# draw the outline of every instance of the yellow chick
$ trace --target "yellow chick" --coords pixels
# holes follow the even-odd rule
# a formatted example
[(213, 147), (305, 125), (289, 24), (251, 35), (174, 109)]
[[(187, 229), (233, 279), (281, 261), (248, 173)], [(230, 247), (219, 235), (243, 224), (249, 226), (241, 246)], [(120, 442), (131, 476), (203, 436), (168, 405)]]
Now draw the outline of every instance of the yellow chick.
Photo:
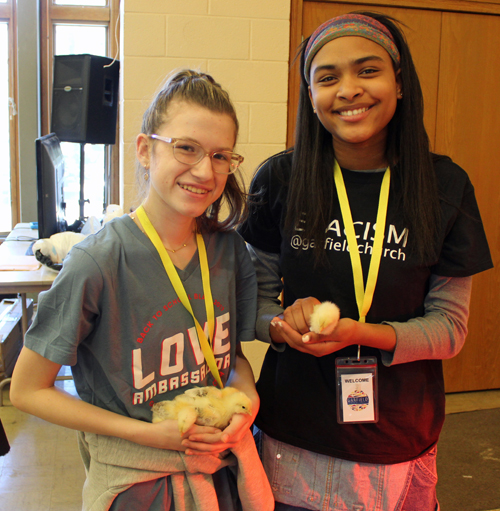
[(152, 408), (153, 415), (152, 422), (156, 423), (168, 419), (177, 419), (180, 431), (183, 435), (193, 424), (216, 427), (222, 430), (228, 425), (232, 416), (237, 413), (252, 414), (251, 400), (243, 392), (231, 387), (226, 387), (221, 390), (215, 387), (197, 387), (189, 389), (183, 394), (178, 395), (172, 400), (162, 401), (154, 404)]
[(332, 332), (338, 323), (340, 316), (340, 311), (337, 305), (328, 301), (315, 305), (313, 312), (310, 317), (310, 330), (316, 334), (327, 333), (323, 331), (328, 327), (328, 333)]

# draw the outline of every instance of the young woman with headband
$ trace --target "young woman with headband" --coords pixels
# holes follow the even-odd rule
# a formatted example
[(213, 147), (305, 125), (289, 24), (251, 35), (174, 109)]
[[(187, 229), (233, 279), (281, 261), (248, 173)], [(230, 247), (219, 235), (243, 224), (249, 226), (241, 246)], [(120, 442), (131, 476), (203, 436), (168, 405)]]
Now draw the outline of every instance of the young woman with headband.
[[(394, 20), (379, 13), (351, 13), (334, 18), (321, 25), (301, 46), (301, 86), (294, 148), (269, 159), (258, 169), (251, 186), (250, 214), (240, 231), (247, 242), (256, 268), (259, 288), (257, 337), (270, 344), (257, 385), (262, 404), (256, 421), (261, 441), (263, 462), (277, 501), (276, 510), (368, 509), (373, 510), (433, 511), (438, 508), (436, 496), (436, 446), (444, 419), (444, 386), (441, 360), (458, 354), (466, 337), (472, 275), (493, 266), (472, 187), (467, 174), (451, 160), (431, 153), (423, 121), (422, 94), (408, 45)], [(324, 301), (337, 303), (341, 319), (318, 333), (309, 329), (315, 306)]]
[[(136, 150), (141, 181), (146, 185), (142, 204), (136, 211), (108, 222), (102, 230), (73, 247), (51, 289), (40, 296), (36, 319), (28, 332), (12, 378), (11, 399), (14, 406), (57, 424), (79, 430), (79, 445), (87, 475), (83, 493), (83, 509), (121, 511), (181, 511), (190, 509), (232, 511), (243, 508), (257, 511), (273, 509), (273, 498), (249, 429), (259, 406), (252, 370), (242, 353), (241, 342), (255, 339), (256, 284), (254, 270), (242, 239), (232, 228), (242, 215), (245, 195), (235, 172), (244, 158), (233, 152), (238, 132), (238, 121), (228, 94), (207, 74), (186, 70), (171, 75), (144, 115), (142, 131), (137, 137)], [(181, 436), (176, 419), (152, 423), (152, 404), (172, 399), (189, 388), (228, 384), (246, 393), (252, 403), (252, 414), (236, 414), (224, 430), (195, 424)], [(62, 364), (71, 365), (79, 398), (68, 395), (53, 384)], [(222, 201), (229, 205), (226, 220), (218, 220)]]

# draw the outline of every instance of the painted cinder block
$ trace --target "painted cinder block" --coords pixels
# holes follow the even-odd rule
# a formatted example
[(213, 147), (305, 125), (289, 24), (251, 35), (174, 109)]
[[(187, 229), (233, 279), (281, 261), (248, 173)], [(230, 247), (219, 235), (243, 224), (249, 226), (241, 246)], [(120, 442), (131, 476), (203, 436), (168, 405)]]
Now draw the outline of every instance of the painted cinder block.
[(127, 100), (124, 104), (123, 112), (120, 114), (124, 116), (123, 123), (124, 127), (122, 131), (123, 141), (129, 143), (134, 143), (137, 136), (141, 129), (142, 120), (144, 112), (148, 106), (145, 101), (135, 100)]
[(209, 14), (236, 18), (241, 17), (267, 19), (282, 19), (289, 20), (290, 14), (290, 0), (211, 0), (209, 7)]
[(288, 62), (289, 52), (289, 35), (290, 29), (288, 20), (252, 20), (251, 25), (251, 60), (275, 61)]
[(130, 13), (125, 15), (124, 24), (124, 29), (125, 37), (123, 38), (124, 50), (125, 55), (130, 56), (164, 56), (166, 43), (166, 15), (152, 16), (149, 14)]
[(243, 19), (235, 19), (223, 17), (199, 16), (168, 16), (167, 23), (167, 47), (168, 55), (172, 57), (190, 57), (224, 59), (248, 59), (250, 52), (250, 21)]
[[(239, 123), (239, 127), (238, 144), (244, 144), (248, 142), (249, 134), (249, 105), (246, 103), (242, 103), (233, 101)], [(226, 86), (222, 85), (224, 88)]]
[(287, 115), (287, 107), (286, 103), (259, 103), (250, 105), (250, 120), (249, 143), (284, 144), (286, 141)]
[(126, 0), (126, 4), (125, 7), (128, 12), (151, 13), (162, 13), (179, 14), (204, 15), (208, 14), (209, 8), (208, 4), (210, 0)]
[(191, 59), (179, 58), (170, 58), (164, 57), (160, 58), (150, 57), (130, 57), (126, 59), (124, 67), (124, 72), (122, 76), (124, 92), (123, 96), (125, 100), (132, 99), (146, 99), (145, 109), (167, 77), (172, 71), (183, 68), (189, 68), (201, 71), (206, 71), (207, 65), (206, 60), (195, 58)]
[(212, 74), (226, 87), (234, 101), (249, 102), (259, 102), (282, 103), (287, 101), (288, 65), (286, 62), (281, 63), (257, 61), (242, 61), (208, 60), (208, 72)]

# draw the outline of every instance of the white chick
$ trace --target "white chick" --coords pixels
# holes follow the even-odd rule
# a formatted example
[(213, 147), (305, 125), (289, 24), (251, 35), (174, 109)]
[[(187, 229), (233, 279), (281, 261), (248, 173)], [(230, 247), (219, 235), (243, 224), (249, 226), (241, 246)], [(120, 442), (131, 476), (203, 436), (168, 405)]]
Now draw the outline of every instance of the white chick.
[(214, 387), (197, 387), (188, 390), (183, 394), (178, 395), (172, 400), (162, 401), (154, 404), (152, 408), (153, 414), (152, 422), (154, 423), (169, 419), (177, 419), (180, 431), (183, 435), (193, 424), (216, 427), (222, 430), (228, 425), (232, 416), (237, 413), (252, 414), (251, 400), (243, 392), (231, 387), (226, 387), (221, 390)]
[(315, 305), (313, 312), (310, 317), (310, 330), (315, 333), (320, 334), (328, 327), (330, 332), (336, 327), (340, 317), (340, 311), (337, 305), (328, 301)]

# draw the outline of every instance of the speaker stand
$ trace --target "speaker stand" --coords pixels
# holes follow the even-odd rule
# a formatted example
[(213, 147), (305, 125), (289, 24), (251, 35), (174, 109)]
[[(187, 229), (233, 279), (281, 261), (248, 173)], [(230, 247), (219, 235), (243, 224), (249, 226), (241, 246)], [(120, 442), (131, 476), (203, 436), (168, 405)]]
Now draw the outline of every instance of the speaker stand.
[(79, 220), (82, 222), (85, 222), (85, 218), (84, 211), (85, 202), (90, 202), (84, 198), (85, 192), (84, 194), (85, 172), (85, 143), (80, 143), (80, 196), (79, 200), (80, 214)]

